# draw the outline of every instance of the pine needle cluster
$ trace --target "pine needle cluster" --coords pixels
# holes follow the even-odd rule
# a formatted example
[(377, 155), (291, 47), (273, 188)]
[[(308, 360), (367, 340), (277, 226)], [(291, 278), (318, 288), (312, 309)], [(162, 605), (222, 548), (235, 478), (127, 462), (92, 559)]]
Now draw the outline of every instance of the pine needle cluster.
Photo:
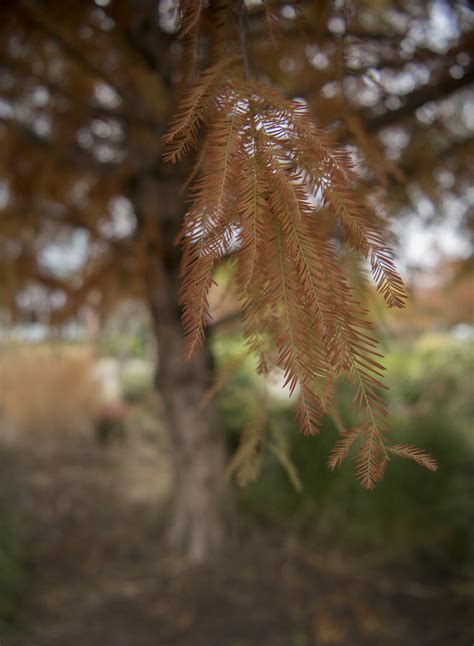
[[(337, 223), (347, 243), (369, 261), (374, 281), (389, 307), (405, 307), (405, 291), (384, 238), (383, 219), (373, 205), (357, 193), (355, 172), (348, 152), (335, 146), (327, 132), (317, 126), (304, 103), (288, 99), (272, 86), (245, 76), (240, 56), (224, 56), (214, 63), (188, 89), (164, 139), (167, 160), (177, 162), (201, 144), (189, 184), (190, 203), (180, 239), (183, 251), (181, 271), (185, 353), (188, 358), (204, 340), (206, 324), (209, 320), (208, 296), (217, 264), (230, 255), (237, 259), (236, 283), (241, 305), (243, 330), (249, 347), (259, 358), (259, 370), (264, 373), (276, 365), (282, 369), (289, 392), (298, 391), (297, 417), (303, 434), (317, 434), (323, 415), (332, 412), (337, 380), (348, 379), (354, 387), (353, 407), (358, 423), (340, 437), (328, 458), (329, 468), (336, 468), (354, 450), (357, 477), (365, 489), (372, 489), (383, 474), (391, 455), (406, 457), (434, 471), (436, 464), (430, 456), (413, 446), (390, 446), (382, 384), (383, 368), (371, 325), (361, 304), (356, 299), (342, 268), (330, 234)], [(198, 3), (183, 16), (183, 28), (188, 33), (199, 19)]]

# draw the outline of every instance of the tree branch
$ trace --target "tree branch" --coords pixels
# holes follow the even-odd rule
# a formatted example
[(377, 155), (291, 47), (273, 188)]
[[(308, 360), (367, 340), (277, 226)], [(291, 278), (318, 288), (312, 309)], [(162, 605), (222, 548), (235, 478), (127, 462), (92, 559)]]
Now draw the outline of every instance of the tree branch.
[(463, 77), (459, 79), (447, 76), (432, 85), (420, 87), (407, 96), (405, 103), (399, 109), (388, 111), (380, 115), (372, 116), (364, 118), (364, 115), (359, 115), (363, 118), (365, 127), (369, 131), (377, 131), (403, 118), (414, 116), (416, 110), (432, 100), (438, 102), (447, 98), (454, 93), (474, 83), (474, 68), (469, 68), (465, 73)]

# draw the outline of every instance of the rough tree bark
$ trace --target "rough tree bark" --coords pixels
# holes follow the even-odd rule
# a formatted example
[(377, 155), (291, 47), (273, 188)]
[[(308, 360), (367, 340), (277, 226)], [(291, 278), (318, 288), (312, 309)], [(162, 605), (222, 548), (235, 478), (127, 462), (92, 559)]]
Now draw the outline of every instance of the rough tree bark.
[(190, 361), (183, 361), (183, 342), (180, 307), (178, 302), (180, 252), (174, 241), (180, 229), (185, 206), (181, 194), (183, 179), (167, 178), (163, 180), (148, 178), (138, 187), (138, 198), (143, 226), (153, 227), (154, 234), (147, 250), (147, 295), (158, 347), (157, 386), (163, 398), (174, 449), (175, 476), (174, 493), (165, 538), (168, 547), (192, 563), (204, 562), (218, 549), (223, 539), (225, 524), (224, 512), (227, 502), (225, 492), (225, 459), (224, 436), (215, 401), (202, 406), (203, 396), (215, 377), (213, 358), (208, 344), (196, 352)]

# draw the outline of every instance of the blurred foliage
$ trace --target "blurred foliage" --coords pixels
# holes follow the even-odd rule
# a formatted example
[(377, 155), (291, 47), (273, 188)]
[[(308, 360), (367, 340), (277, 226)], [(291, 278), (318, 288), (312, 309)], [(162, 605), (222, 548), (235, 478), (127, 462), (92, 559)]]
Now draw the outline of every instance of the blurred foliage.
[(101, 354), (105, 356), (115, 357), (125, 356), (128, 358), (144, 358), (146, 355), (147, 346), (146, 341), (142, 336), (138, 336), (134, 334), (120, 335), (122, 334), (104, 334), (100, 336), (98, 347)]
[(435, 413), (453, 420), (456, 427), (467, 432), (474, 414), (474, 402), (472, 396), (472, 381), (469, 377), (474, 365), (474, 344), (469, 336), (465, 339), (456, 339), (455, 335), (430, 333), (423, 336), (416, 342), (407, 346), (401, 345), (394, 348), (387, 358), (388, 377), (393, 391), (393, 405), (402, 407), (397, 414), (409, 416)]
[(149, 362), (138, 360), (127, 362), (121, 372), (120, 379), (121, 393), (123, 398), (129, 402), (135, 402), (140, 401), (147, 397), (153, 391), (154, 375), (153, 366)]
[[(241, 507), (265, 523), (277, 524), (290, 522), (294, 527), (316, 533), (318, 542), (326, 538), (332, 541), (361, 544), (368, 548), (383, 545), (386, 554), (409, 559), (415, 556), (433, 572), (463, 576), (474, 572), (474, 443), (468, 426), (473, 413), (472, 394), (467, 376), (472, 368), (473, 346), (470, 340), (460, 340), (450, 335), (429, 334), (412, 343), (394, 345), (387, 354), (391, 390), (389, 396), (392, 413), (391, 427), (396, 443), (416, 443), (431, 452), (439, 463), (438, 473), (429, 473), (415, 465), (393, 458), (384, 479), (371, 494), (363, 493), (349, 468), (345, 466), (335, 473), (328, 471), (326, 461), (337, 432), (331, 420), (327, 419), (319, 437), (301, 437), (296, 427), (291, 408), (283, 399), (273, 400), (268, 413), (271, 424), (286, 435), (289, 459), (296, 470), (303, 491), (293, 486), (280, 461), (268, 447), (262, 449), (260, 476), (240, 493)], [(219, 394), (231, 450), (238, 446), (240, 429), (248, 424), (248, 410), (262, 405), (263, 390), (247, 365), (239, 371)], [(343, 388), (340, 393), (340, 410), (346, 424), (350, 422), (347, 412), (350, 394)], [(218, 350), (221, 360), (226, 360), (223, 344)]]
[(143, 359), (148, 357), (153, 350), (153, 337), (149, 315), (144, 303), (131, 299), (123, 302), (111, 311), (104, 321), (97, 338), (98, 351), (104, 356), (124, 359)]

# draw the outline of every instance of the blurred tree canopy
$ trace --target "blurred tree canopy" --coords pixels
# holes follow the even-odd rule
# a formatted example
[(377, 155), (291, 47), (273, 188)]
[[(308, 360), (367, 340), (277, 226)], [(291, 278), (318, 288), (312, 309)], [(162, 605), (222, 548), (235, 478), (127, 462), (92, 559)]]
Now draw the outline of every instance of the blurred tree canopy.
[[(178, 19), (177, 4), (169, 0), (128, 3), (120, 0), (64, 3), (21, 0), (3, 3), (1, 32), (0, 127), (0, 187), (1, 301), (17, 315), (49, 308), (52, 321), (63, 320), (84, 304), (105, 309), (123, 295), (145, 296), (146, 252), (159, 199), (150, 211), (137, 196), (137, 184), (148, 176), (170, 179), (177, 172), (162, 163), (160, 140), (176, 103), (184, 43), (176, 38)], [(308, 100), (316, 120), (335, 132), (338, 139), (366, 161), (361, 178), (371, 187), (378, 183), (390, 187), (389, 198), (397, 213), (418, 212), (424, 219), (448, 217), (458, 219), (467, 235), (472, 235), (472, 185), (474, 111), (472, 99), (473, 13), (468, 3), (383, 1), (327, 2), (270, 2), (267, 15), (261, 2), (247, 1), (247, 38), (253, 72), (281, 86), (288, 95)], [(270, 17), (275, 42), (265, 36), (266, 22)]]

